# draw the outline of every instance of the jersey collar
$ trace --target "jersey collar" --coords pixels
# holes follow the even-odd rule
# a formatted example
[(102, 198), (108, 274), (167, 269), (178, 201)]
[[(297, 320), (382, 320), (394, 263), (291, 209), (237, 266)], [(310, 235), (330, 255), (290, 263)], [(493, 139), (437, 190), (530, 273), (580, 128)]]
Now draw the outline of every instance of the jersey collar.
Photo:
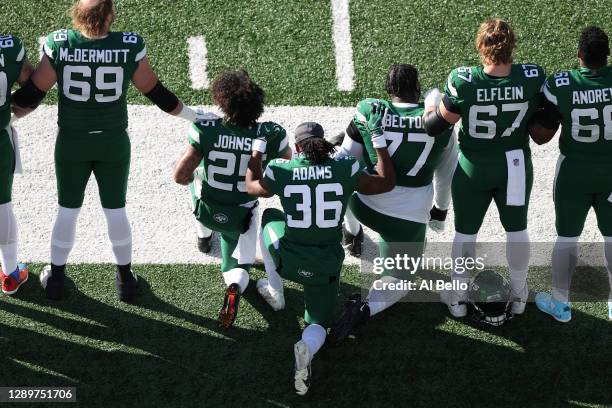
[(398, 102), (392, 102), (391, 104), (396, 107), (401, 108), (410, 108), (419, 107), (419, 104), (417, 103)]
[(604, 67), (596, 69), (591, 69), (586, 67), (582, 67), (578, 70), (583, 76), (588, 77), (595, 77), (606, 76), (610, 71), (610, 66), (604, 66)]

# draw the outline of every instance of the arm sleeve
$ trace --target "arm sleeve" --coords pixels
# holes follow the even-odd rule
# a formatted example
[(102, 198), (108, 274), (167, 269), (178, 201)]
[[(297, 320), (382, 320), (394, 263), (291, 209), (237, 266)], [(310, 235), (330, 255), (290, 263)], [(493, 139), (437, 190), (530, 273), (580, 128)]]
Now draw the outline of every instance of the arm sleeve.
[(48, 36), (45, 43), (43, 45), (43, 50), (44, 54), (48, 57), (50, 61), (54, 64), (56, 59), (57, 54), (57, 50), (55, 40), (55, 36), (62, 32), (60, 31), (49, 34)]
[(192, 124), (192, 125), (189, 130), (188, 136), (188, 140), (189, 144), (195, 148), (198, 152), (204, 153), (201, 146), (200, 142), (200, 138), (202, 135), (202, 131), (198, 128), (196, 124)]
[(443, 150), (441, 159), (434, 172), (434, 202), (436, 207), (441, 210), (448, 210), (451, 200), (451, 188), (453, 175), (458, 161), (457, 140), (456, 127), (454, 127), (448, 144)]
[(339, 148), (336, 157), (340, 158), (350, 156), (360, 159), (363, 155), (363, 151), (364, 147), (362, 143), (358, 143), (353, 139), (349, 137), (345, 137), (342, 144)]
[(263, 179), (271, 192), (274, 194), (278, 194), (277, 191), (278, 187), (278, 183), (276, 179), (276, 175), (278, 167), (275, 166), (274, 161), (272, 161), (265, 167), (263, 175)]

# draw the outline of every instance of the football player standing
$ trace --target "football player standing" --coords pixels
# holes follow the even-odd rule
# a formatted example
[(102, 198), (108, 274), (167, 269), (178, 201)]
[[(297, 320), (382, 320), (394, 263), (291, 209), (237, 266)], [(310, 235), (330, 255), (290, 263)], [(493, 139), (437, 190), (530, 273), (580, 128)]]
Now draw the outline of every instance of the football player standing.
[[(212, 82), (211, 93), (214, 103), (218, 105), (224, 114), (224, 118), (211, 119), (195, 123), (189, 131), (189, 145), (175, 168), (174, 178), (177, 183), (185, 185), (193, 182), (195, 217), (206, 228), (220, 233), (223, 278), (227, 287), (222, 308), (219, 313), (220, 324), (228, 329), (236, 319), (241, 294), (245, 291), (249, 282), (248, 270), (255, 260), (257, 236), (259, 222), (257, 197), (248, 193), (244, 182), (254, 140), (259, 136), (268, 140), (267, 159), (290, 158), (291, 154), (285, 129), (273, 122), (257, 122), (264, 109), (264, 91), (251, 79), (246, 71), (225, 71)], [(203, 175), (196, 180), (194, 172), (203, 160)]]
[[(387, 108), (387, 114), (383, 122), (384, 134), (396, 174), (397, 186), (392, 190), (380, 195), (365, 195), (357, 192), (350, 202), (349, 207), (360, 222), (379, 233), (379, 250), (381, 258), (393, 258), (397, 255), (407, 254), (414, 257), (421, 257), (423, 249), (428, 221), (441, 230), (450, 204), (450, 189), (453, 173), (457, 164), (456, 140), (449, 128), (434, 138), (426, 134), (422, 119), (424, 104), (419, 102), (421, 92), (417, 69), (409, 64), (394, 64), (389, 69), (385, 83), (389, 99), (366, 99), (358, 103), (355, 115), (348, 128), (338, 156), (349, 155), (364, 159), (370, 168), (376, 165), (377, 156), (367, 124), (370, 118), (372, 104), (380, 103)], [(403, 298), (408, 292), (401, 290), (375, 290), (377, 281), (364, 301), (358, 294), (351, 297), (341, 318), (332, 328), (329, 339), (335, 343), (339, 343), (370, 317), (386, 309)], [(380, 280), (386, 284), (394, 284), (410, 276), (393, 269), (384, 271)]]
[(263, 155), (269, 149), (270, 141), (260, 139), (254, 144), (246, 178), (248, 193), (262, 197), (279, 196), (284, 213), (278, 209), (268, 209), (263, 213), (260, 246), (268, 279), (260, 279), (257, 283), (257, 291), (275, 311), (283, 309), (285, 304), (281, 277), (304, 285), (305, 327), (299, 342), (294, 345), (295, 366), (294, 383), (298, 395), (305, 395), (310, 385), (312, 358), (325, 342), (326, 330), (333, 318), (339, 285), (340, 273), (345, 254), (341, 244), (342, 236), (342, 221), (349, 199), (355, 190), (365, 194), (378, 194), (392, 189), (395, 184), (395, 175), (382, 130), (382, 121), (385, 115), (385, 107), (381, 104), (373, 105), (368, 124), (377, 155), (378, 175), (369, 175), (362, 171), (359, 163), (354, 157), (334, 158), (335, 147), (324, 139), (324, 131), (319, 124), (312, 122), (303, 123), (295, 130), (296, 154), (292, 160), (279, 159), (271, 161), (263, 172), (262, 167)]
[(33, 70), (32, 66), (28, 61), (25, 48), (19, 38), (9, 35), (0, 35), (0, 42), (0, 256), (2, 292), (10, 295), (16, 293), (21, 285), (27, 281), (28, 277), (27, 265), (17, 263), (18, 241), (18, 227), (12, 204), (12, 189), (14, 173), (21, 171), (17, 137), (15, 130), (10, 124), (11, 120), (11, 90), (14, 84), (25, 85)]
[[(511, 277), (512, 312), (517, 315), (524, 312), (528, 295), (527, 280), (530, 251), (527, 223), (528, 207), (533, 178), (533, 173), (527, 123), (542, 103), (541, 89), (545, 78), (543, 69), (535, 64), (513, 64), (513, 52), (516, 46), (515, 34), (507, 22), (499, 19), (492, 19), (481, 24), (476, 37), (476, 46), (482, 61), (482, 66), (456, 68), (450, 73), (442, 102), (431, 108), (424, 117), (425, 127), (430, 135), (436, 136), (461, 119), (459, 131), (459, 162), (452, 180), (452, 196), (456, 230), (452, 251), (452, 258), (475, 258), (475, 244), (478, 233), (491, 201), (495, 202), (507, 238), (506, 255)], [(454, 290), (441, 293), (441, 299), (454, 317), (462, 317), (467, 314), (466, 297), (470, 273), (453, 270), (452, 277)]]
[(93, 172), (98, 184), (101, 202), (108, 225), (108, 233), (117, 264), (116, 284), (118, 297), (125, 302), (131, 300), (136, 293), (137, 277), (131, 270), (132, 254), (132, 234), (125, 206), (131, 152), (130, 141), (127, 133), (128, 119), (126, 95), (130, 81), (140, 91), (165, 112), (192, 121), (196, 120), (197, 113), (187, 107), (159, 81), (148, 61), (144, 40), (133, 32), (111, 32), (111, 26), (117, 16), (113, 0), (80, 0), (73, 7), (71, 12), (74, 29), (61, 30), (50, 33), (44, 46), (44, 56), (28, 83), (15, 94), (13, 102), (27, 112), (35, 109), (54, 84), (58, 83), (58, 132), (55, 149), (55, 167), (57, 182), (59, 207), (52, 233), (51, 252), (51, 264), (41, 272), (41, 282), (48, 298), (59, 299), (63, 294), (66, 262), (75, 240), (77, 218), (81, 208), (87, 183)]
[[(578, 239), (582, 232), (587, 214), (592, 207), (597, 217), (598, 226), (604, 238), (604, 258), (612, 290), (612, 70), (607, 61), (610, 54), (608, 35), (599, 27), (591, 26), (583, 29), (578, 42), (578, 56), (580, 68), (557, 73), (547, 78), (544, 89), (545, 101), (543, 110), (535, 116), (529, 132), (538, 137), (540, 143), (545, 143), (553, 137), (561, 122), (562, 128), (559, 141), (560, 155), (557, 163), (554, 190), (557, 238), (552, 257), (552, 293), (539, 292), (536, 296), (536, 304), (538, 308), (561, 322), (568, 322), (571, 318), (569, 295), (572, 274), (578, 257)], [(612, 319), (612, 299), (608, 299), (609, 318)]]

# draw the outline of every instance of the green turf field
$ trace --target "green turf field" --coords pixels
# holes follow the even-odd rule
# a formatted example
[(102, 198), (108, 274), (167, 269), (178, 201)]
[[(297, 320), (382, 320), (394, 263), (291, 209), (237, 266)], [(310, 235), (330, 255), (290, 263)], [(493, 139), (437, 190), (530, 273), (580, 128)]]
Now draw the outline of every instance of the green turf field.
[[(210, 78), (223, 69), (242, 67), (248, 69), (268, 93), (267, 103), (274, 105), (352, 105), (364, 97), (382, 95), (382, 78), (392, 62), (411, 62), (420, 70), (424, 89), (434, 86), (441, 87), (451, 69), (457, 66), (478, 63), (473, 43), (478, 24), (486, 18), (497, 16), (508, 19), (519, 36), (519, 46), (516, 56), (518, 62), (539, 63), (549, 71), (576, 66), (575, 49), (579, 29), (589, 24), (597, 24), (607, 31), (612, 30), (612, 0), (567, 1), (563, 0), (509, 0), (502, 2), (491, 0), (416, 1), (408, 2), (397, 0), (351, 0), (350, 7), (352, 41), (356, 81), (355, 91), (347, 93), (336, 91), (334, 54), (330, 2), (326, 0), (257, 0), (251, 1), (196, 0), (118, 0), (118, 16), (114, 29), (138, 32), (146, 39), (149, 55), (156, 69), (166, 84), (190, 104), (210, 103), (208, 92), (190, 90), (188, 70), (187, 37), (201, 35), (207, 39)], [(51, 31), (69, 26), (70, 20), (66, 11), (73, 2), (69, 0), (1, 0), (0, 5), (1, 31), (23, 37), (33, 59), (37, 60), (37, 39)], [(145, 99), (132, 93), (132, 103), (145, 103)], [(54, 96), (45, 102), (54, 102)]]
[[(607, 311), (604, 302), (575, 304), (573, 321), (567, 325), (555, 323), (530, 304), (525, 315), (499, 328), (485, 328), (468, 320), (451, 320), (444, 306), (434, 303), (402, 303), (370, 321), (357, 337), (338, 348), (324, 347), (313, 362), (314, 385), (305, 399), (294, 395), (292, 378), (293, 344), (301, 332), (303, 307), (300, 288), (291, 284), (286, 287), (287, 309), (276, 314), (255, 294), (253, 281), (242, 302), (240, 316), (231, 331), (219, 329), (215, 320), (224, 289), (218, 267), (194, 266), (136, 266), (141, 282), (139, 299), (130, 305), (116, 301), (114, 289), (114, 266), (78, 265), (69, 269), (68, 299), (60, 302), (47, 301), (36, 280), (42, 265), (34, 265), (30, 283), (14, 298), (0, 297), (0, 371), (3, 385), (48, 385), (77, 387), (79, 406), (158, 406), (177, 407), (252, 406), (316, 406), (505, 407), (578, 407), (611, 406), (610, 380), (610, 323), (603, 319)], [(343, 298), (357, 289), (361, 278), (355, 269), (344, 270)], [(262, 271), (255, 271), (252, 280), (264, 276)], [(535, 270), (532, 277), (548, 271)]]

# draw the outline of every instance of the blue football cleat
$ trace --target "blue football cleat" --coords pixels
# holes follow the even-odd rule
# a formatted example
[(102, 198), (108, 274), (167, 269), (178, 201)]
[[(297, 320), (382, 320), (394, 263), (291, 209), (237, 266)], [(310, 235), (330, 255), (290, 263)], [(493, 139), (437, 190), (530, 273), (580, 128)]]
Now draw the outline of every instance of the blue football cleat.
[(539, 310), (552, 316), (556, 320), (560, 322), (569, 322), (571, 319), (571, 312), (570, 303), (561, 302), (553, 298), (551, 294), (546, 292), (540, 292), (536, 294), (535, 301), (536, 305)]

